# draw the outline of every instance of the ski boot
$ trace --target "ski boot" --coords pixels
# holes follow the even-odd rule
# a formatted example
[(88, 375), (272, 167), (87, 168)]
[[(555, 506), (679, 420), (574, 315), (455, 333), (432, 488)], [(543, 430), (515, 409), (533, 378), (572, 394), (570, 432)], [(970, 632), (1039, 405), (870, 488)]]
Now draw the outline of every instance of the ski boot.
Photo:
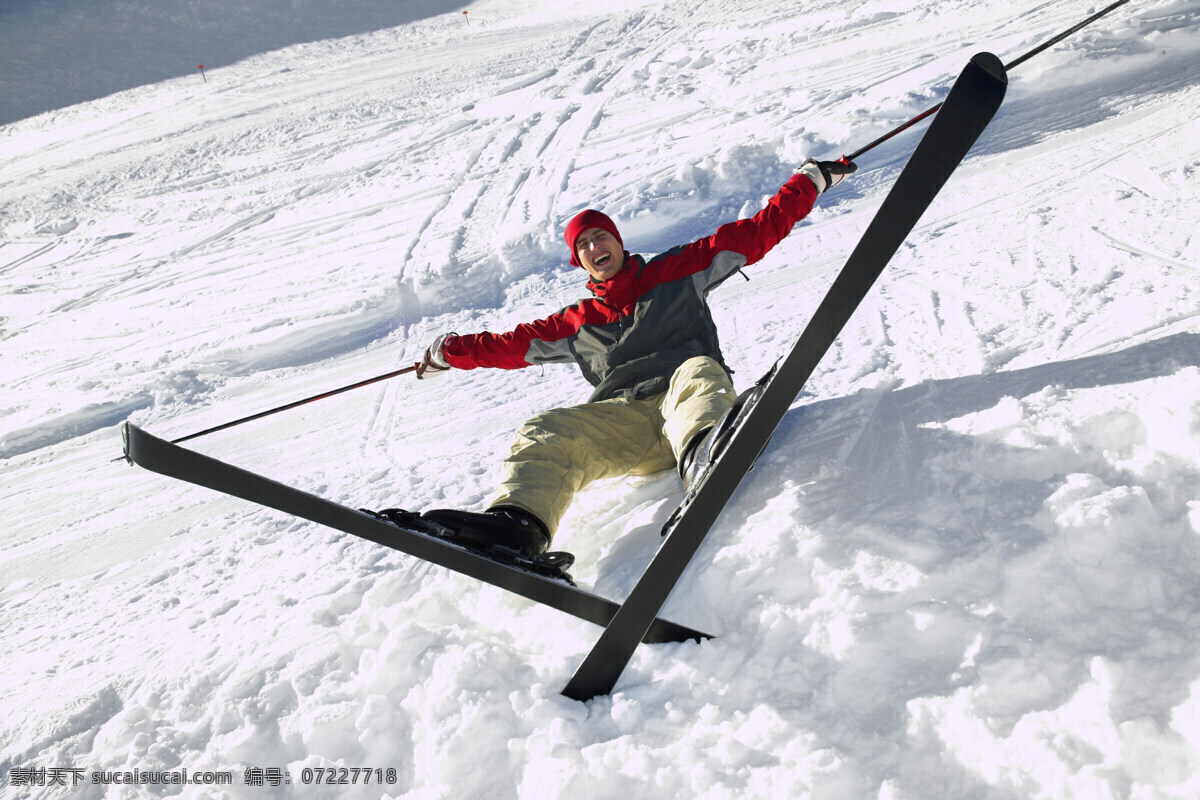
[(416, 527), (433, 535), (529, 571), (574, 583), (567, 570), (574, 563), (574, 555), (564, 552), (547, 552), (551, 538), (545, 525), (535, 517), (521, 509), (508, 506), (492, 508), (483, 513), (450, 509), (437, 509), (418, 514), (400, 509), (386, 509), (373, 514), (383, 519), (405, 527)]

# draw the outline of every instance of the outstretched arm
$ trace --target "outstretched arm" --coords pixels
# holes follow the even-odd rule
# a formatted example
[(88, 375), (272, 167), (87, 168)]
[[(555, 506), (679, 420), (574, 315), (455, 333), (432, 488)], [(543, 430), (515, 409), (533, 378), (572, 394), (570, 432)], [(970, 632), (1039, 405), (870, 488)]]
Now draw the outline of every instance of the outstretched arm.
[(608, 321), (601, 306), (596, 302), (583, 301), (543, 319), (519, 325), (514, 330), (504, 333), (484, 332), (466, 335), (448, 334), (439, 338), (427, 352), (426, 358), (435, 370), (487, 368), (518, 369), (537, 363), (574, 362), (567, 340), (584, 324)]
[(810, 159), (790, 178), (759, 212), (752, 217), (723, 225), (712, 235), (664, 254), (655, 260), (656, 273), (650, 280), (658, 283), (693, 275), (707, 290), (712, 288), (741, 268), (759, 261), (789, 233), (796, 224), (810, 213), (819, 194), (830, 188), (855, 169), (854, 164), (835, 162), (817, 162)]

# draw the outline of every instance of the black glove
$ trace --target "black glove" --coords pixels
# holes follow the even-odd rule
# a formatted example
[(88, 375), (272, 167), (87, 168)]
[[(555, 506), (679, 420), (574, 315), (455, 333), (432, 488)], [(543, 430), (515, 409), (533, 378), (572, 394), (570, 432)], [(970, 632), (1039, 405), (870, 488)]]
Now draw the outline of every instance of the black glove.
[(809, 157), (797, 171), (809, 177), (817, 188), (819, 194), (824, 192), (836, 185), (848, 175), (856, 171), (857, 167), (853, 162), (843, 161), (818, 161)]

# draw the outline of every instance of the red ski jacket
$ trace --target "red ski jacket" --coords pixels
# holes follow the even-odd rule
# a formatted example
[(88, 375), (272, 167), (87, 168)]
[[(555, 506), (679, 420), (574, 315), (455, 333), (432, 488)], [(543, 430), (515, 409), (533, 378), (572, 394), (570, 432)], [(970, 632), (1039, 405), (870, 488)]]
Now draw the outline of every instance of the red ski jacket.
[(541, 363), (575, 362), (594, 389), (590, 402), (621, 396), (644, 398), (666, 391), (671, 376), (684, 361), (696, 356), (711, 356), (724, 366), (715, 325), (706, 301), (707, 293), (743, 267), (759, 261), (810, 212), (819, 192), (807, 177), (796, 173), (754, 217), (722, 225), (713, 235), (670, 250), (649, 260), (626, 252), (623, 270), (605, 283), (587, 282), (593, 295), (548, 317), (501, 334), (487, 332), (448, 338), (443, 347), (444, 358), (453, 367), (463, 369), (482, 367), (515, 369)]

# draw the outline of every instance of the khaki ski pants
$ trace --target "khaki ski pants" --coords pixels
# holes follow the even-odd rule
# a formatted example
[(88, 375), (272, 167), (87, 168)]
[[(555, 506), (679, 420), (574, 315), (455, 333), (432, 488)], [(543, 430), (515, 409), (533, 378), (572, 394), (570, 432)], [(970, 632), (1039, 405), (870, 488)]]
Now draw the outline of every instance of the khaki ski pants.
[(736, 399), (731, 380), (719, 363), (705, 356), (688, 360), (676, 370), (665, 393), (641, 400), (619, 398), (546, 411), (533, 417), (520, 428), (510, 455), (504, 463), (504, 477), (489, 506), (516, 506), (540, 518), (553, 534), (576, 493), (595, 480), (631, 474), (649, 474), (674, 467), (684, 447), (696, 434), (715, 424)]

